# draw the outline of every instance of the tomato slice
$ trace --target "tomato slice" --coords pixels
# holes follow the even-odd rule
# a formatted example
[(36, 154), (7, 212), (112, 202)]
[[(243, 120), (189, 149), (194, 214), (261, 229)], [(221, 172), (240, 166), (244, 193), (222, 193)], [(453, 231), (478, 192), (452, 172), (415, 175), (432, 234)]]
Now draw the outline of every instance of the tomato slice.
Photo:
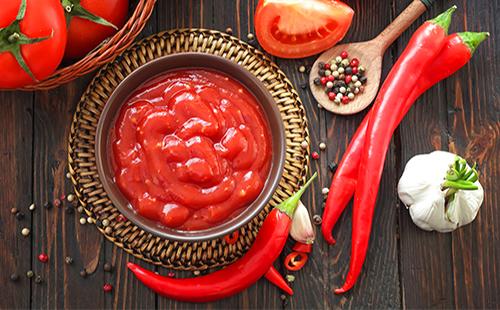
[(261, 46), (272, 55), (284, 58), (301, 58), (313, 55), (323, 51), (333, 46), (345, 36), (351, 24), (354, 12), (348, 5), (336, 0), (260, 0), (255, 13), (255, 29), (257, 38)]
[(290, 271), (297, 271), (303, 268), (306, 263), (308, 259), (308, 255), (306, 253), (292, 252), (286, 256), (285, 261), (285, 268)]

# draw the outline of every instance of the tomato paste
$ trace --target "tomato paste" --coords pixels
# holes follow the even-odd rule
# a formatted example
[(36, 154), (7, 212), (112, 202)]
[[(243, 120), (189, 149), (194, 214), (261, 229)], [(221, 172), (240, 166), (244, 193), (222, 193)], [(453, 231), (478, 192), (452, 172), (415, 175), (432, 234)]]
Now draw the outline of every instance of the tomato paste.
[(111, 138), (115, 171), (115, 181), (136, 212), (167, 227), (183, 230), (201, 230), (215, 226), (237, 215), (259, 195), (269, 175), (271, 156), (271, 144), (269, 126), (262, 109), (254, 96), (235, 80), (218, 72), (200, 69), (184, 69), (165, 73), (139, 88), (124, 104), (116, 121)]

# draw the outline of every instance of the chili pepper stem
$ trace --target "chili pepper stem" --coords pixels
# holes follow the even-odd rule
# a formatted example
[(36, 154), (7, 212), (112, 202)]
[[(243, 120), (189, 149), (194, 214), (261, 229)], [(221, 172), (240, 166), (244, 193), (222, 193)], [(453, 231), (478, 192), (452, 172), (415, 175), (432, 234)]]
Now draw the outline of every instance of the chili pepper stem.
[(316, 177), (317, 177), (317, 172), (315, 172), (309, 180), (303, 185), (301, 189), (291, 196), (284, 201), (279, 205), (276, 208), (280, 210), (286, 214), (291, 218), (293, 218), (294, 213), (298, 205), (299, 201), (301, 197), (305, 191)]
[(456, 33), (469, 48), (471, 52), (472, 55), (480, 44), (482, 42), (490, 36), (490, 32), (464, 32), (460, 33)]
[(456, 5), (455, 5), (450, 8), (433, 19), (429, 20), (430, 22), (440, 26), (447, 31), (449, 28), (451, 21), (452, 16), (455, 11), (456, 11), (457, 7)]

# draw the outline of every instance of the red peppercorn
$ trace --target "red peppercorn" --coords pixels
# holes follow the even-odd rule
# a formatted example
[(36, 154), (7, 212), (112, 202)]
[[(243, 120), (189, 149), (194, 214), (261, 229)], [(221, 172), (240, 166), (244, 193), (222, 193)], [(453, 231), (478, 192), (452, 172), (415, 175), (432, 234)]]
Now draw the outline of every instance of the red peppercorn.
[(320, 81), (322, 85), (325, 85), (326, 84), (328, 80), (327, 81), (327, 77), (321, 77)]
[(325, 70), (329, 70), (331, 68), (329, 63), (325, 63), (324, 68)]
[(358, 71), (358, 67), (352, 67), (352, 74), (356, 74), (360, 71)]
[(329, 92), (328, 95), (328, 97), (330, 101), (334, 101), (336, 97), (336, 94), (333, 92)]
[(344, 104), (348, 104), (350, 100), (347, 96), (343, 96), (345, 97), (342, 97), (342, 103)]
[(104, 292), (108, 293), (112, 291), (113, 290), (113, 286), (111, 284), (107, 283), (105, 285), (104, 283), (103, 290)]
[(60, 199), (54, 199), (53, 204), (53, 205), (57, 207), (61, 206), (61, 203)]
[(359, 65), (359, 60), (357, 58), (353, 58), (350, 63), (350, 66), (353, 67), (358, 67)]
[(127, 220), (125, 216), (123, 214), (119, 214), (117, 218), (117, 221), (121, 222), (125, 222)]
[(331, 75), (327, 77), (327, 81), (332, 81), (332, 83), (335, 79), (336, 78), (332, 75)]
[(352, 81), (352, 76), (350, 75), (346, 75), (345, 78), (345, 83), (348, 84)]
[(61, 194), (60, 198), (58, 199), (63, 200), (67, 199), (66, 198), (66, 195), (65, 194)]
[(175, 273), (173, 272), (169, 272), (167, 275), (168, 277), (173, 278), (175, 277)]
[(47, 254), (43, 253), (42, 253), (38, 255), (38, 260), (43, 263), (46, 263), (48, 261), (48, 257)]
[(317, 160), (318, 158), (319, 160), (320, 155), (319, 157), (319, 153), (315, 152), (314, 151), (311, 155), (313, 159)]
[(346, 59), (348, 57), (348, 53), (345, 51), (344, 51), (340, 54), (341, 58)]

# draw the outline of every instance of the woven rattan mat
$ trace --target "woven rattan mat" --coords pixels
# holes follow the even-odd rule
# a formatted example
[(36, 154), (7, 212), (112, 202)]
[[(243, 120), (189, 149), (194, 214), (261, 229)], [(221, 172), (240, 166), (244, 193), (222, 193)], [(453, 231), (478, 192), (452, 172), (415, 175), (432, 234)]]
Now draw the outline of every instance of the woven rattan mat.
[[(239, 39), (217, 31), (202, 29), (177, 29), (153, 35), (138, 42), (125, 51), (121, 57), (103, 67), (91, 82), (77, 106), (72, 122), (68, 148), (69, 170), (76, 195), (86, 214), (93, 219), (100, 232), (108, 239), (129, 253), (148, 262), (170, 268), (186, 270), (201, 270), (230, 263), (242, 256), (251, 245), (263, 221), (271, 208), (296, 191), (303, 182), (307, 174), (308, 150), (301, 147), (303, 141), (309, 142), (306, 115), (298, 94), (283, 72), (266, 55)], [(229, 245), (223, 238), (204, 242), (175, 242), (157, 237), (141, 229), (128, 220), (120, 217), (120, 213), (112, 204), (102, 186), (96, 168), (94, 143), (97, 124), (101, 112), (108, 98), (119, 83), (136, 68), (158, 57), (183, 52), (202, 52), (221, 56), (231, 60), (246, 68), (265, 84), (279, 106), (285, 127), (287, 148), (284, 174), (272, 200), (261, 213), (240, 230), (238, 242)]]

